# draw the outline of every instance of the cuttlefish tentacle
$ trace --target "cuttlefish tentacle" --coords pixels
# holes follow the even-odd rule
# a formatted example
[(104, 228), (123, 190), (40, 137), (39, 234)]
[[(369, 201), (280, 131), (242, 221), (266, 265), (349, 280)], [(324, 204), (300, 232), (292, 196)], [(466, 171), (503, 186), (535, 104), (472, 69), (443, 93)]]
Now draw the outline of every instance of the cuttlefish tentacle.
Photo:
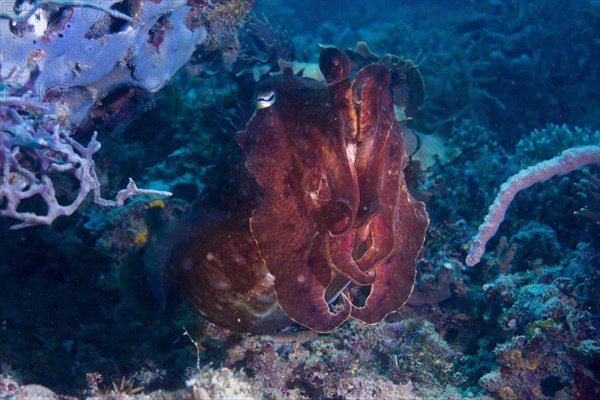
[(408, 193), (404, 184), (399, 201), (399, 213), (395, 220), (396, 242), (393, 254), (383, 262), (377, 265), (375, 269), (376, 279), (367, 298), (363, 307), (354, 307), (350, 316), (369, 324), (374, 324), (382, 320), (388, 314), (396, 311), (405, 304), (413, 290), (416, 273), (415, 262), (424, 241), (424, 235), (428, 222), (428, 218), (424, 203), (415, 201)]
[[(371, 64), (362, 68), (355, 76), (351, 86), (352, 98), (360, 105), (359, 118), (359, 129), (357, 135), (357, 140), (361, 142), (378, 131), (378, 125), (383, 99), (384, 92), (388, 91), (388, 86), (391, 80), (391, 75), (389, 69), (383, 65), (379, 64)], [(360, 88), (360, 97), (357, 95)]]
[(319, 60), (319, 66), (327, 82), (329, 90), (332, 110), (333, 123), (336, 127), (337, 132), (343, 133), (345, 138), (352, 139), (357, 135), (357, 117), (355, 108), (351, 93), (351, 89), (348, 76), (349, 72), (350, 64), (348, 57), (341, 51), (335, 48), (326, 48), (321, 53)]
[[(314, 148), (318, 165), (325, 173), (330, 199), (320, 205), (320, 217), (326, 224), (326, 231), (333, 235), (346, 235), (352, 228), (355, 221), (359, 198), (357, 178), (355, 169), (350, 163), (345, 148), (345, 140), (342, 135), (332, 134), (325, 134), (311, 131), (311, 139), (313, 143), (322, 143)], [(306, 159), (309, 155), (303, 153), (297, 155)]]
[[(403, 140), (396, 119), (389, 113), (382, 116), (380, 126), (383, 131), (396, 133), (390, 134), (379, 152), (384, 161), (381, 174), (380, 199), (383, 205), (381, 212), (373, 217), (369, 223), (371, 244), (365, 253), (358, 259), (357, 264), (361, 270), (368, 271), (387, 258), (394, 249), (395, 243), (394, 221), (397, 217), (397, 207), (400, 190), (403, 180), (403, 160), (401, 154), (403, 154)], [(384, 103), (389, 102), (391, 105), (391, 99), (387, 91), (384, 95)]]
[(335, 237), (330, 235), (324, 236), (325, 255), (330, 267), (337, 272), (345, 276), (355, 284), (360, 286), (371, 285), (375, 280), (375, 275), (363, 272), (352, 256), (356, 235), (356, 231), (352, 230), (348, 235)]
[(323, 248), (319, 241), (315, 240), (312, 247), (306, 250), (308, 253), (305, 261), (303, 257), (293, 260), (289, 259), (285, 261), (288, 272), (284, 280), (276, 278), (276, 292), (279, 305), (285, 314), (292, 320), (314, 331), (323, 333), (331, 331), (348, 319), (352, 309), (352, 304), (345, 295), (341, 293), (343, 304), (342, 309), (332, 313), (325, 298), (326, 291), (333, 277), (333, 273), (324, 259)]
[(358, 178), (353, 163), (349, 160), (347, 149), (348, 141), (353, 139), (357, 133), (357, 117), (355, 107), (351, 95), (350, 83), (348, 77), (350, 65), (347, 56), (337, 48), (327, 48), (322, 51), (319, 61), (320, 68), (328, 83), (328, 88), (331, 105), (331, 114), (328, 129), (331, 129), (331, 139), (335, 144), (330, 147), (322, 147), (320, 151), (327, 152), (322, 158), (325, 164), (331, 184), (334, 198), (337, 203), (334, 209), (326, 210), (330, 215), (343, 212), (345, 224), (339, 221), (328, 232), (335, 236), (346, 235), (355, 224), (355, 218), (359, 200)]
[(336, 237), (342, 237), (348, 234), (352, 229), (355, 221), (356, 211), (353, 207), (355, 206), (347, 201), (342, 201), (338, 200), (323, 211), (324, 217), (327, 222), (329, 236)]
[(371, 287), (371, 291), (365, 302), (363, 307), (353, 307), (351, 316), (368, 324), (375, 324), (381, 321), (386, 315), (397, 310), (403, 306), (410, 296), (414, 285), (414, 281), (416, 273), (414, 267), (414, 261), (409, 262), (403, 261), (402, 256), (396, 254), (376, 267), (376, 278), (374, 283)]
[[(386, 176), (383, 195), (386, 204), (392, 201), (395, 205), (393, 210), (387, 207), (385, 211), (371, 222), (371, 234), (373, 244), (392, 236), (394, 240), (392, 252), (384, 261), (376, 264), (375, 269), (375, 281), (363, 307), (354, 307), (351, 316), (366, 323), (374, 324), (380, 321), (388, 314), (397, 310), (405, 304), (413, 290), (416, 272), (415, 262), (424, 241), (425, 231), (428, 224), (428, 219), (424, 203), (415, 201), (409, 193), (403, 177), (403, 168), (407, 160), (404, 150), (403, 136), (395, 120), (390, 119), (394, 128), (390, 141), (389, 151), (386, 166), (386, 171), (393, 171), (390, 175)], [(369, 249), (358, 262), (361, 266), (365, 258), (369, 257)], [(385, 224), (386, 219), (391, 219), (393, 225), (389, 226)], [(393, 212), (392, 219), (387, 216), (388, 212)], [(387, 95), (385, 101), (391, 101)], [(396, 201), (391, 200), (395, 195)]]
[[(299, 159), (299, 169), (303, 170), (302, 177), (302, 185), (304, 190), (308, 195), (316, 209), (316, 217), (320, 222), (318, 230), (322, 232), (330, 232), (333, 236), (343, 235), (351, 230), (355, 214), (354, 205), (347, 200), (341, 199), (334, 199), (328, 174), (324, 167), (320, 166), (312, 167), (309, 165), (303, 165)], [(322, 143), (317, 140), (316, 143)]]
[(381, 192), (382, 178), (385, 173), (385, 161), (388, 156), (387, 145), (390, 133), (391, 125), (382, 126), (382, 118), (390, 112), (383, 107), (390, 107), (383, 102), (384, 97), (388, 92), (388, 86), (390, 82), (390, 73), (388, 68), (380, 64), (371, 64), (360, 70), (355, 77), (351, 87), (354, 94), (361, 87), (360, 111), (359, 116), (359, 131), (357, 135), (357, 148), (355, 164), (359, 186), (360, 200), (355, 223), (355, 228), (359, 228), (365, 225), (376, 215), (382, 212), (384, 208), (381, 198)]

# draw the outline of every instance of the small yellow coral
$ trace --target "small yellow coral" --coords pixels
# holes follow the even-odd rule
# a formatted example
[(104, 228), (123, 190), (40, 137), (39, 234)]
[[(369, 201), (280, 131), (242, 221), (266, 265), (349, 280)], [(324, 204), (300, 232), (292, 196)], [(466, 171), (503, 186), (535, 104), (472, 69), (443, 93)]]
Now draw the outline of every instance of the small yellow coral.
[(148, 207), (149, 208), (164, 208), (165, 206), (165, 202), (161, 199), (156, 199), (149, 202)]
[(358, 369), (358, 365), (357, 365), (353, 363), (350, 367), (348, 371), (351, 375), (355, 375), (357, 373)]
[(147, 228), (144, 228), (144, 229), (136, 233), (134, 238), (134, 242), (137, 246), (138, 245), (146, 244), (148, 240), (148, 236), (149, 232)]

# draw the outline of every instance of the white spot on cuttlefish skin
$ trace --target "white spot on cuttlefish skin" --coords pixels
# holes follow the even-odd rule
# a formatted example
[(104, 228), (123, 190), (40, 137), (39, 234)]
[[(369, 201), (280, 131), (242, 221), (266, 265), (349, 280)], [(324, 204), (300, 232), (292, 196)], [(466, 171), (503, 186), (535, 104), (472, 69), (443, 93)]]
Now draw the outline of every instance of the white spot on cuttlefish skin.
[(245, 259), (239, 254), (238, 255), (237, 253), (232, 255), (232, 259), (238, 264), (243, 265), (247, 264), (246, 263)]
[(305, 282), (306, 278), (305, 278), (304, 274), (299, 274), (297, 278), (297, 282), (301, 284)]
[(225, 279), (221, 280), (215, 281), (214, 286), (217, 290), (227, 290), (231, 288), (231, 284), (228, 280)]

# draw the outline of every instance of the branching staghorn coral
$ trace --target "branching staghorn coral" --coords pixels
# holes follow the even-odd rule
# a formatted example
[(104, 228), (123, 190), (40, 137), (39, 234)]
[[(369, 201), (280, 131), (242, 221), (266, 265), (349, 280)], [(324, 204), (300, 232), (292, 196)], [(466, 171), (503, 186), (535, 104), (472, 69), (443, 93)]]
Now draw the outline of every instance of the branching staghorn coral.
[(508, 207), (518, 192), (531, 186), (536, 183), (545, 181), (556, 175), (563, 175), (588, 164), (600, 164), (600, 146), (584, 146), (571, 148), (564, 151), (557, 157), (539, 163), (523, 170), (510, 178), (502, 185), (496, 198), (490, 207), (487, 215), (479, 228), (478, 233), (473, 239), (473, 243), (466, 258), (466, 265), (473, 266), (479, 262), (483, 254), (486, 244), (495, 234), (500, 224), (503, 220)]

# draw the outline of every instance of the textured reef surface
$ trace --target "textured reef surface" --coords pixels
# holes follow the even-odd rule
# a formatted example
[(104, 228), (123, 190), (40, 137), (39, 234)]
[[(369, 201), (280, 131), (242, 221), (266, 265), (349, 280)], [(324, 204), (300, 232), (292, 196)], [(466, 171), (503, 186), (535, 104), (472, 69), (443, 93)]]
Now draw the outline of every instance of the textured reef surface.
[[(556, 0), (459, 2), (214, 0), (210, 1), (107, 1), (83, 2), (18, 1), (0, 12), (0, 173), (0, 399), (573, 399), (600, 399), (600, 74), (600, 3), (595, 0), (569, 2)], [(487, 246), (478, 239), (492, 231), (484, 216), (498, 194), (514, 198)], [(560, 153), (585, 167), (567, 168)], [(484, 251), (478, 263), (472, 247)], [(547, 178), (552, 167), (563, 175)]]

